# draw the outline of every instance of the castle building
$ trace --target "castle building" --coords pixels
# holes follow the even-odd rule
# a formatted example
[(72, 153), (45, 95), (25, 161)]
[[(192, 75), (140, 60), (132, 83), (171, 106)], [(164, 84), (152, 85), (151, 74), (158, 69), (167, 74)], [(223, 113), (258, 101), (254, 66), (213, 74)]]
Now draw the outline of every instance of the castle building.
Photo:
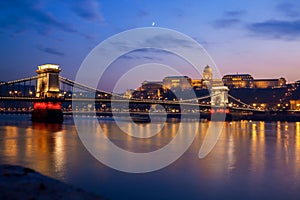
[(203, 71), (203, 78), (202, 76), (203, 80), (208, 81), (213, 79), (213, 75), (212, 68), (211, 67), (207, 65), (207, 67), (206, 65)]
[(163, 86), (167, 89), (174, 91), (178, 91), (178, 90), (182, 91), (186, 90), (191, 89), (192, 85), (192, 79), (187, 76), (168, 76), (163, 79)]
[(226, 75), (222, 78), (224, 85), (228, 86), (230, 88), (252, 88), (253, 84), (253, 77), (249, 74), (236, 74), (232, 75)]
[(249, 74), (234, 74), (232, 75), (225, 75), (222, 79), (224, 83), (224, 85), (228, 86), (230, 88), (269, 88), (282, 87), (286, 85), (286, 80), (285, 78), (273, 79), (255, 79)]
[(286, 79), (281, 77), (282, 78), (276, 79), (254, 79), (253, 82), (253, 87), (256, 88), (268, 88), (281, 87), (285, 85), (286, 85)]

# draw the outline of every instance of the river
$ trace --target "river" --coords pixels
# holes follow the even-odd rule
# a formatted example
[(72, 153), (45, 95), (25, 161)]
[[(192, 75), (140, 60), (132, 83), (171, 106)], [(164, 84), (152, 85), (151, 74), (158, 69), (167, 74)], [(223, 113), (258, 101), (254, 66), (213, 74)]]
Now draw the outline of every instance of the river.
[[(84, 146), (79, 138), (72, 116), (65, 116), (64, 124), (56, 124), (34, 123), (30, 121), (30, 115), (2, 114), (0, 118), (0, 164), (22, 165), (33, 169), (44, 174), (114, 200), (121, 199), (142, 199), (146, 200), (161, 199), (257, 199), (300, 199), (300, 122), (295, 123), (279, 122), (254, 122), (248, 121), (226, 122), (217, 144), (206, 158), (199, 159), (198, 153), (205, 136), (204, 132), (212, 122), (197, 122), (193, 121), (181, 122), (187, 124), (186, 134), (189, 135), (195, 123), (199, 123), (200, 128), (191, 146), (177, 161), (162, 169), (154, 172), (134, 174), (117, 171), (106, 166), (93, 157)], [(114, 121), (110, 118), (100, 118), (101, 126), (112, 142), (125, 149), (137, 152), (149, 152), (160, 148), (169, 143), (176, 133), (179, 122), (167, 122), (162, 132), (153, 138), (134, 139), (121, 133)], [(147, 131), (147, 124), (141, 124), (142, 128)], [(87, 117), (85, 121), (93, 120)]]

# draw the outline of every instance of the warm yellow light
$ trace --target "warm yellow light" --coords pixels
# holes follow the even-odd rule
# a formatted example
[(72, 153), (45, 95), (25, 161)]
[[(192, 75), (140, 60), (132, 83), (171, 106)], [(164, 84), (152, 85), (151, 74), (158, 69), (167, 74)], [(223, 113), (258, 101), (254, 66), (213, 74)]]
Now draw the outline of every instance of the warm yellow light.
[(53, 64), (46, 64), (38, 66), (39, 71), (40, 70), (47, 69), (59, 69), (59, 65)]

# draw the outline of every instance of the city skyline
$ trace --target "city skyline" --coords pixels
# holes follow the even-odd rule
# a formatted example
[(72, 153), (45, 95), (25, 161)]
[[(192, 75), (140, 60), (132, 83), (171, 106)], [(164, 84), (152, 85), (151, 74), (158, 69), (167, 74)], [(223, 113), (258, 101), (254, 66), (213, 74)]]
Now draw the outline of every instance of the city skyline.
[[(73, 79), (82, 61), (95, 46), (112, 35), (129, 29), (153, 26), (171, 29), (184, 33), (199, 42), (209, 53), (219, 69), (221, 74), (249, 73), (258, 78), (275, 78), (284, 77), (291, 82), (299, 80), (296, 72), (299, 63), (297, 59), (300, 48), (299, 43), (299, 35), (300, 3), (289, 1), (253, 1), (249, 2), (231, 1), (218, 1), (206, 2), (190, 1), (189, 5), (182, 1), (167, 2), (145, 1), (141, 2), (129, 1), (99, 1), (90, 0), (82, 2), (54, 2), (38, 1), (34, 3), (27, 1), (1, 2), (0, 19), (2, 26), (0, 31), (1, 37), (1, 58), (2, 62), (0, 80), (5, 81), (32, 75), (37, 66), (44, 63), (58, 63), (63, 70), (62, 74), (66, 77)], [(124, 56), (117, 61), (118, 65), (131, 65), (135, 62), (128, 56)], [(145, 63), (149, 62), (149, 58), (142, 54), (139, 58)], [(156, 54), (152, 52), (152, 56), (157, 56)], [(161, 60), (161, 54), (157, 60)]]

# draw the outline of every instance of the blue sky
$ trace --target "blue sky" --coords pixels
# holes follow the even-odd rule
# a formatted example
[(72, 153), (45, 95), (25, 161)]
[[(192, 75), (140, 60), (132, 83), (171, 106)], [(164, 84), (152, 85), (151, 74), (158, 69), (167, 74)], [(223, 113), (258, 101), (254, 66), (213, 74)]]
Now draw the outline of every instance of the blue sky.
[(34, 75), (37, 66), (44, 63), (58, 63), (63, 70), (62, 75), (73, 79), (83, 60), (94, 47), (102, 41), (115, 34), (132, 28), (149, 27), (155, 21), (155, 26), (172, 29), (183, 33), (197, 40), (210, 54), (223, 75), (230, 73), (249, 73), (258, 78), (275, 78), (283, 76), (290, 81), (300, 80), (299, 66), (300, 44), (300, 2), (292, 1), (271, 0), (257, 1), (236, 0), (188, 1), (135, 0), (119, 1), (115, 0), (105, 1), (90, 0), (84, 1), (69, 0), (65, 1), (42, 1), (13, 0), (0, 2), (0, 16), (1, 68), (0, 80), (9, 80)]

